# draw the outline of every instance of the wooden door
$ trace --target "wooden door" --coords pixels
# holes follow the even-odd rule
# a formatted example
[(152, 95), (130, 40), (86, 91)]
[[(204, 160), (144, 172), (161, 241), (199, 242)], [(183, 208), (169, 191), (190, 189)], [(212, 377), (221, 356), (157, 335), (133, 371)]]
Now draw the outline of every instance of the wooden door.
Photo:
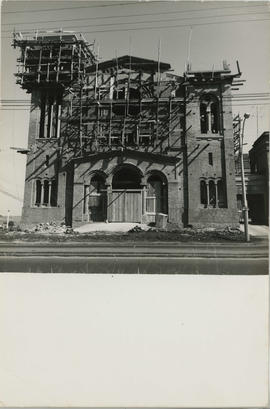
[(108, 206), (110, 207), (109, 211), (111, 222), (141, 222), (142, 212), (142, 190), (112, 190), (111, 200)]

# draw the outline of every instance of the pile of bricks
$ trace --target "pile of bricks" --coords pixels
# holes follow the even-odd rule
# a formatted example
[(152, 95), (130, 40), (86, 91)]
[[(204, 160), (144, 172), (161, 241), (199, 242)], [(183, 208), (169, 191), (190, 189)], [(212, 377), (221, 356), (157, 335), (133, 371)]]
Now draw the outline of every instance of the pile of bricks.
[(53, 221), (52, 222), (42, 223), (37, 224), (37, 225), (30, 230), (28, 231), (32, 233), (38, 232), (36, 233), (53, 234), (68, 234), (73, 233), (73, 232), (72, 228), (68, 227), (64, 224), (62, 224), (60, 225)]

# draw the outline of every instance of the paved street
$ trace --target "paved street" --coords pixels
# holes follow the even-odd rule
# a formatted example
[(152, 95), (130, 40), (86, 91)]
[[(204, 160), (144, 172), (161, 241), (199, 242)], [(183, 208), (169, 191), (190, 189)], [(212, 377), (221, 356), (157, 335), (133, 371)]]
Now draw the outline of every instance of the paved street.
[(136, 242), (116, 243), (95, 242), (81, 243), (0, 243), (0, 272), (6, 272), (79, 273), (104, 273), (113, 274), (122, 273), (145, 274), (255, 274), (268, 274), (268, 248), (267, 241), (260, 240), (252, 243), (169, 243), (140, 243)]
[(127, 273), (132, 274), (222, 274), (245, 275), (260, 275), (268, 273), (268, 258), (259, 258), (255, 259), (251, 258), (240, 259), (228, 258), (201, 258), (197, 257), (191, 258), (187, 258), (147, 257), (143, 258), (137, 257), (97, 257), (91, 258), (87, 257), (19, 257), (1, 257), (0, 272), (24, 272), (47, 273), (85, 273), (108, 274), (123, 274)]

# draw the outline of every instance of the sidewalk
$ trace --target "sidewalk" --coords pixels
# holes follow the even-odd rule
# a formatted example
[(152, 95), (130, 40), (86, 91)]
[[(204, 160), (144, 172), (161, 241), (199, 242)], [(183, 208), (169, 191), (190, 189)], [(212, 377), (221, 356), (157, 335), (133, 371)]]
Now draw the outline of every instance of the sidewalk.
[[(251, 236), (258, 237), (265, 237), (265, 238), (269, 236), (269, 226), (263, 225), (255, 225), (249, 224), (249, 233)], [(240, 229), (243, 233), (244, 231), (244, 226), (242, 223), (240, 226)]]
[(146, 231), (150, 229), (149, 225), (137, 223), (116, 223), (118, 222), (111, 223), (101, 222), (97, 222), (95, 223), (88, 223), (77, 228), (74, 228), (74, 231), (80, 233), (102, 232), (110, 232), (117, 233), (121, 232), (125, 233), (137, 226)]

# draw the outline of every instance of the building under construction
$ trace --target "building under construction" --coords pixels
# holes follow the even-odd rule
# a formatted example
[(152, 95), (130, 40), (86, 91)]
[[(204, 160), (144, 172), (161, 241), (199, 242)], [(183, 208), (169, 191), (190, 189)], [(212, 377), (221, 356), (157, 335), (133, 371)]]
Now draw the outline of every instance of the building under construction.
[(232, 87), (239, 84), (240, 71), (233, 75), (224, 61), (223, 70), (193, 71), (189, 68), (180, 76), (175, 74), (168, 63), (128, 55), (101, 62), (90, 44), (79, 34), (60, 32), (44, 33), (29, 37), (15, 33), (13, 45), (21, 50), (18, 60), (17, 83), (31, 95), (31, 105), (24, 200), (22, 223), (29, 224), (53, 220), (74, 226), (95, 221), (154, 223), (158, 214), (167, 215), (170, 223), (180, 226), (217, 226), (238, 224), (235, 177), (233, 125), (231, 99)]

